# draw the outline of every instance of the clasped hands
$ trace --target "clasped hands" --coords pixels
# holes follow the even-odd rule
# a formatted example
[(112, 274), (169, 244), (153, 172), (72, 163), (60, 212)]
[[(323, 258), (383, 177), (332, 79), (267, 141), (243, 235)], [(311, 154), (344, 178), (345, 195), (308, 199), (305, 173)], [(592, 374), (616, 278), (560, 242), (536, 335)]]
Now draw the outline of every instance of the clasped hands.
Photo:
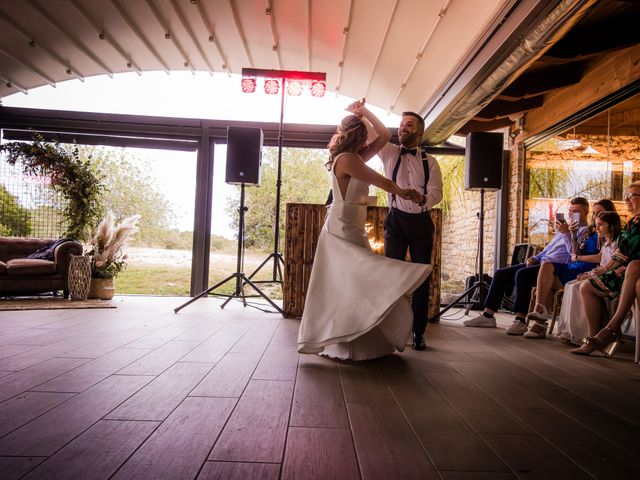
[(401, 189), (401, 192), (397, 195), (406, 200), (409, 200), (419, 205), (424, 202), (424, 195), (421, 193), (413, 189)]

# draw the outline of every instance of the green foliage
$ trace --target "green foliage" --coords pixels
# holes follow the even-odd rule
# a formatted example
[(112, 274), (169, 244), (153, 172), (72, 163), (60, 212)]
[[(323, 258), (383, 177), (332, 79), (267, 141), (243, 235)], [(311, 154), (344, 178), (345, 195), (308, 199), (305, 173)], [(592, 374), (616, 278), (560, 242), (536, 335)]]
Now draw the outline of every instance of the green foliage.
[[(324, 165), (327, 160), (327, 150), (320, 150), (283, 148), (280, 225), (280, 249), (283, 249), (284, 234), (286, 218), (286, 203), (317, 203), (324, 204), (331, 187), (330, 178)], [(265, 148), (263, 152), (262, 178), (260, 187), (245, 187), (245, 205), (248, 209), (245, 215), (245, 246), (269, 251), (273, 248), (275, 216), (277, 168), (277, 156), (278, 152), (276, 148)], [(227, 199), (227, 207), (231, 213), (231, 226), (237, 229), (238, 221), (239, 195)]]
[(464, 191), (464, 157), (460, 156), (438, 156), (438, 162), (442, 172), (443, 184), (443, 198), (441, 202), (440, 207), (446, 215), (450, 210), (451, 205), (455, 199), (463, 199)]
[(169, 202), (148, 173), (153, 168), (149, 162), (133, 157), (123, 149), (116, 149), (104, 147), (81, 147), (79, 151), (82, 158), (90, 159), (93, 170), (102, 172), (106, 192), (102, 200), (104, 211), (112, 211), (117, 218), (122, 218), (137, 214), (141, 216), (138, 226), (139, 230), (132, 244), (140, 245), (171, 248), (166, 245), (176, 245), (176, 238), (171, 233), (170, 226), (174, 213)]
[(88, 159), (81, 159), (78, 150), (75, 146), (70, 150), (56, 143), (46, 143), (41, 135), (35, 133), (32, 143), (16, 142), (11, 142), (0, 145), (0, 152), (7, 153), (9, 165), (21, 165), (23, 173), (28, 175), (41, 176), (49, 178), (51, 187), (57, 192), (61, 193), (65, 201), (63, 213), (68, 226), (63, 236), (82, 241), (87, 239), (91, 229), (97, 222), (102, 213), (100, 199), (103, 189), (99, 173), (93, 169)]
[(17, 198), (8, 191), (4, 186), (0, 185), (0, 213), (2, 213), (0, 220), (0, 236), (28, 236), (31, 232), (32, 228), (31, 219), (29, 211), (18, 204)]

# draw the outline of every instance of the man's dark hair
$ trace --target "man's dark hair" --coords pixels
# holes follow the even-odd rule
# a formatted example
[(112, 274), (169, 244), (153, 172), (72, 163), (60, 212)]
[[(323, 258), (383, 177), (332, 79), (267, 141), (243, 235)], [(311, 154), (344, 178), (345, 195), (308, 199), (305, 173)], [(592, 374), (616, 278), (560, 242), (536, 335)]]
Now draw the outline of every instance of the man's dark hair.
[(580, 205), (586, 207), (588, 211), (589, 209), (589, 203), (587, 199), (583, 197), (575, 197), (570, 200), (570, 204), (576, 205)]
[(402, 112), (402, 116), (410, 116), (415, 117), (418, 121), (418, 126), (420, 130), (420, 131), (424, 132), (425, 127), (425, 123), (423, 118), (418, 114), (414, 112), (408, 111), (404, 112)]

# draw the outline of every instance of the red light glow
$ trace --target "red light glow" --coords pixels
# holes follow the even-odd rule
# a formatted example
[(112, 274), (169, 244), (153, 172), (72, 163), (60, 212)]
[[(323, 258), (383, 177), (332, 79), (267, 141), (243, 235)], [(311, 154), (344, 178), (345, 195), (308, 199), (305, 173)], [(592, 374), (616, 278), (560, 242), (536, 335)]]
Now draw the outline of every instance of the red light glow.
[(266, 94), (274, 95), (278, 93), (279, 92), (280, 84), (278, 80), (276, 79), (266, 79), (264, 85), (264, 90)]
[(303, 86), (301, 81), (297, 80), (288, 80), (287, 83), (287, 91), (288, 95), (293, 96), (300, 96), (302, 92)]
[(317, 97), (322, 97), (325, 95), (326, 91), (326, 83), (321, 81), (314, 81), (311, 85), (310, 91), (312, 96)]
[(243, 77), (241, 83), (242, 92), (245, 93), (254, 93), (256, 89), (257, 82), (255, 77)]

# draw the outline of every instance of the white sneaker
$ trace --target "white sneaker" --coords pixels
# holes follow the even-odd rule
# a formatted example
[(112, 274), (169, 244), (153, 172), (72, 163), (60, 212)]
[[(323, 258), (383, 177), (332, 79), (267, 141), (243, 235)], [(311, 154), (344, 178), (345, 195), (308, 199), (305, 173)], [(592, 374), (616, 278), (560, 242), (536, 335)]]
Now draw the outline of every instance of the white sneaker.
[(523, 335), (526, 331), (527, 333), (527, 328), (526, 324), (522, 321), (518, 319), (515, 319), (512, 324), (511, 326), (506, 329), (506, 334), (511, 335)]
[(464, 321), (463, 325), (472, 327), (476, 327), (495, 328), (496, 326), (496, 322), (495, 317), (488, 318), (482, 314), (475, 317)]

